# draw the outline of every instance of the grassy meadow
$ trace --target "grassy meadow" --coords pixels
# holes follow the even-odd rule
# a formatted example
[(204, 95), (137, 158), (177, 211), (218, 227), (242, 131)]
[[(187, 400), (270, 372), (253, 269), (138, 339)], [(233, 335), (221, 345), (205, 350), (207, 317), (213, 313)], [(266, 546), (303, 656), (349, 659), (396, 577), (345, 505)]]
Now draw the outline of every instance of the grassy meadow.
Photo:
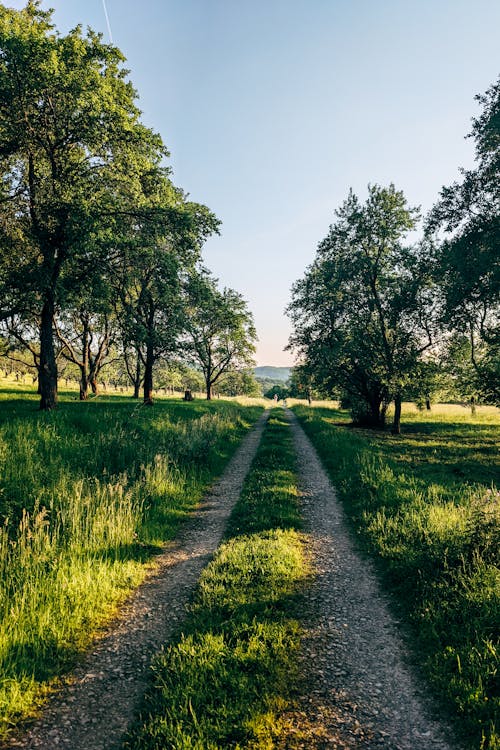
[(500, 747), (500, 671), (499, 667), (500, 597), (500, 411), (493, 407), (479, 407), (474, 415), (462, 406), (437, 406), (425, 413), (408, 404), (404, 412), (401, 436), (350, 428), (348, 414), (325, 404), (315, 408), (295, 404), (294, 410), (318, 450), (338, 492), (361, 547), (376, 560), (387, 588), (394, 594), (393, 601), (399, 619), (406, 625), (415, 660), (461, 733), (467, 749), (496, 750)]
[[(164, 542), (172, 538), (214, 478), (220, 474), (244, 434), (261, 413), (263, 402), (246, 399), (183, 402), (177, 398), (159, 398), (152, 409), (121, 395), (107, 395), (81, 404), (73, 391), (62, 392), (59, 410), (41, 414), (34, 390), (22, 384), (4, 384), (0, 400), (0, 738), (33, 713), (149, 569)], [(500, 528), (500, 411), (492, 407), (478, 407), (475, 415), (462, 406), (436, 406), (429, 412), (405, 405), (401, 436), (351, 428), (348, 414), (327, 401), (311, 408), (296, 402), (293, 407), (319, 452), (334, 482), (362, 551), (375, 559), (420, 670), (470, 750), (500, 750), (499, 694)], [(309, 574), (299, 513), (295, 457), (288, 428), (280, 408), (274, 409), (240, 499), (229, 521), (225, 541), (203, 574), (184, 629), (155, 662), (153, 680), (140, 717), (125, 743), (128, 750), (153, 750), (168, 747), (204, 749), (224, 747), (271, 748), (287, 734), (286, 718), (296, 680), (300, 629), (293, 616), (295, 600)]]
[(228, 747), (267, 750), (275, 746), (275, 741), (284, 731), (282, 715), (288, 705), (297, 670), (296, 657), (299, 646), (299, 625), (290, 614), (296, 596), (308, 573), (301, 534), (295, 471), (295, 458), (289, 429), (280, 410), (274, 410), (239, 501), (229, 521), (225, 542), (204, 572), (187, 622), (177, 640), (167, 647), (154, 666), (154, 683), (148, 693), (141, 718), (125, 744), (127, 750), (163, 750), (167, 748), (190, 748), (194, 750), (214, 750)]
[(68, 671), (96, 633), (112, 616), (129, 591), (143, 579), (162, 543), (174, 537), (181, 521), (186, 518), (216, 476), (220, 474), (247, 429), (255, 422), (262, 410), (261, 406), (225, 401), (183, 403), (180, 399), (159, 399), (153, 408), (143, 407), (125, 397), (111, 396), (80, 403), (72, 391), (62, 393), (60, 408), (55, 412), (39, 413), (37, 395), (27, 386), (7, 384), (0, 393), (0, 738), (5, 738), (12, 726), (33, 714), (62, 673)]

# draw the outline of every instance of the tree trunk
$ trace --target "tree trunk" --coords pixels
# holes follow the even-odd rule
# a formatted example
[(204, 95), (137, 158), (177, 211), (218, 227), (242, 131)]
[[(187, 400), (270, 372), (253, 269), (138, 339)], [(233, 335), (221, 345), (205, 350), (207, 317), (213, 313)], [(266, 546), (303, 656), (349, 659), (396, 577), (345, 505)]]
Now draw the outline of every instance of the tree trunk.
[(395, 405), (394, 418), (392, 428), (392, 434), (400, 434), (401, 428), (401, 416), (402, 402), (402, 398), (401, 394), (396, 394), (394, 401)]
[(385, 419), (386, 407), (381, 396), (377, 395), (371, 398), (369, 405), (369, 426), (379, 429), (383, 429), (385, 426)]
[[(80, 366), (80, 392), (79, 396), (81, 401), (87, 400), (88, 396), (89, 378), (90, 344), (89, 346), (89, 317), (82, 313), (80, 318), (83, 325), (82, 340), (82, 356)], [(72, 360), (77, 363), (76, 359)]]
[(54, 300), (48, 295), (45, 301), (42, 309), (40, 327), (40, 359), (39, 380), (41, 400), (40, 401), (40, 410), (51, 410), (57, 407), (57, 365), (55, 356), (53, 334)]
[(140, 356), (137, 351), (136, 369), (135, 374), (135, 378), (133, 381), (134, 388), (133, 399), (139, 399), (140, 387), (142, 378), (141, 377), (141, 365)]
[(98, 358), (93, 356), (89, 345), (88, 352), (88, 382), (91, 388), (93, 394), (96, 396), (98, 395), (98, 384), (97, 379), (99, 375), (101, 368), (100, 363)]
[(207, 400), (211, 400), (212, 398), (212, 385), (209, 379), (206, 382), (206, 398)]
[(153, 374), (154, 354), (152, 345), (148, 342), (146, 350), (146, 354), (144, 376), (144, 404), (152, 406), (153, 404)]
[(427, 397), (425, 401), (426, 405), (426, 410), (430, 411), (431, 409), (431, 402), (429, 397)]
[(80, 401), (87, 400), (88, 396), (88, 379), (85, 367), (80, 367), (81, 375), (79, 383), (79, 389), (80, 387), (79, 395)]

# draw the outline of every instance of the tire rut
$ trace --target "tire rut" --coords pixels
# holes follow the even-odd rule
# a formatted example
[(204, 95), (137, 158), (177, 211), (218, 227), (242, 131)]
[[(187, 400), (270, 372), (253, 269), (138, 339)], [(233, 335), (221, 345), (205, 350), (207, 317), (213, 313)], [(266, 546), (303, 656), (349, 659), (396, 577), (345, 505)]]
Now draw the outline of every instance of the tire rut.
[(309, 737), (305, 744), (289, 742), (285, 747), (324, 748), (361, 748), (369, 750), (452, 750), (448, 740), (451, 732), (431, 717), (431, 708), (409, 665), (410, 659), (397, 628), (397, 623), (390, 613), (387, 599), (380, 590), (373, 568), (354, 548), (342, 509), (317, 453), (292, 412), (287, 410), (293, 433), (298, 459), (299, 477), (306, 531), (311, 537), (310, 551), (315, 577), (299, 606), (299, 616), (305, 629), (301, 660), (301, 667), (304, 678), (297, 710), (290, 718), (291, 723), (303, 724)]
[(268, 414), (267, 409), (253, 428), (244, 438), (221, 478), (204, 499), (189, 521), (181, 529), (178, 537), (155, 561), (154, 570), (124, 605), (118, 617), (49, 703), (43, 714), (24, 735), (13, 737), (2, 747), (53, 750), (66, 747), (75, 750), (111, 750), (119, 746), (139, 706), (149, 681), (151, 660), (182, 623), (186, 609), (201, 573), (221, 541), (226, 522), (241, 492), (243, 483), (259, 444)]

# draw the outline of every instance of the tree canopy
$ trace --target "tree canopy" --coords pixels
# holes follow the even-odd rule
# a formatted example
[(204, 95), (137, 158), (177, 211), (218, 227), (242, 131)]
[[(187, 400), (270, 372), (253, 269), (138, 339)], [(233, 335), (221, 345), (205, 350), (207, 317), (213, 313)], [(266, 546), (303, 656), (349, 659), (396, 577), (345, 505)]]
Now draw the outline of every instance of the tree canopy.
[[(123, 67), (124, 57), (116, 47), (103, 43), (101, 36), (89, 30), (84, 34), (79, 26), (63, 36), (53, 26), (50, 12), (45, 12), (35, 0), (19, 11), (0, 6), (0, 162), (1, 177), (0, 212), (0, 282), (2, 294), (0, 320), (18, 315), (36, 322), (39, 332), (39, 373), (42, 409), (51, 409), (57, 404), (57, 368), (54, 341), (54, 317), (71, 306), (84, 286), (87, 300), (92, 300), (92, 290), (101, 286), (103, 278), (111, 279), (128, 264), (141, 272), (142, 284), (155, 263), (156, 287), (143, 286), (142, 300), (165, 309), (167, 285), (170, 290), (170, 304), (180, 265), (197, 263), (203, 240), (218, 227), (216, 219), (206, 207), (188, 202), (183, 192), (174, 186), (163, 160), (169, 155), (160, 137), (141, 123), (134, 90)], [(158, 315), (154, 334), (137, 333), (149, 351), (162, 349)]]
[(439, 246), (436, 268), (437, 279), (442, 295), (441, 314), (444, 325), (469, 337), (469, 356), (476, 373), (476, 389), (487, 400), (500, 401), (500, 153), (500, 79), (484, 94), (476, 97), (482, 108), (481, 114), (474, 120), (470, 135), (475, 141), (477, 167), (472, 170), (462, 170), (463, 180), (442, 189), (440, 198), (429, 215), (427, 223), (427, 234), (441, 234), (445, 237)]
[(239, 369), (245, 370), (254, 364), (253, 357), (255, 349), (256, 333), (252, 315), (241, 295), (232, 289), (225, 288), (220, 292), (216, 281), (207, 270), (203, 269), (190, 277), (186, 288), (187, 296), (188, 314), (186, 324), (186, 353), (202, 371), (205, 381), (207, 399), (211, 399), (213, 387), (226, 372)]
[[(425, 291), (424, 279), (426, 274), (425, 248), (404, 246), (403, 241), (407, 233), (415, 227), (418, 211), (408, 206), (404, 195), (392, 185), (387, 189), (376, 185), (368, 187), (368, 197), (364, 205), (352, 191), (336, 214), (336, 221), (323, 241), (319, 244), (316, 258), (304, 277), (294, 285), (292, 301), (288, 309), (295, 328), (289, 345), (299, 353), (306, 371), (312, 374), (317, 386), (339, 394), (350, 408), (356, 422), (383, 427), (388, 403), (394, 398), (399, 404), (420, 356), (432, 343), (431, 309)], [(397, 413), (394, 428), (399, 429)]]
[(446, 391), (455, 396), (500, 404), (500, 80), (477, 98), (483, 111), (474, 119), (471, 135), (476, 144), (476, 169), (462, 171), (462, 181), (442, 189), (440, 198), (426, 219), (423, 240), (408, 244), (406, 234), (416, 228), (418, 211), (409, 207), (401, 191), (369, 185), (367, 200), (363, 205), (352, 192), (339, 210), (326, 238), (318, 245), (316, 258), (302, 279), (295, 283), (288, 311), (294, 325), (288, 348), (295, 350), (309, 386), (338, 397), (350, 408), (355, 422), (383, 426), (388, 403), (395, 402), (394, 430), (398, 432), (402, 398), (407, 396), (430, 405), (431, 394)]

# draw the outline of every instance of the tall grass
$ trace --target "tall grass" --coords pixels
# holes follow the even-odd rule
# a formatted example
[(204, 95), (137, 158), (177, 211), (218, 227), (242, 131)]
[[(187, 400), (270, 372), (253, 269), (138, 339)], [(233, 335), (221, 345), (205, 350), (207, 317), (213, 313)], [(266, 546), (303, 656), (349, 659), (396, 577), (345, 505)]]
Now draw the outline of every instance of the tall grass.
[(299, 625), (290, 615), (290, 607), (307, 572), (301, 540), (297, 530), (300, 525), (295, 473), (295, 460), (288, 427), (276, 411), (270, 421), (242, 494), (229, 523), (225, 542), (219, 549), (213, 561), (204, 571), (188, 622), (183, 627), (183, 633), (156, 662), (153, 686), (149, 692), (141, 719), (125, 744), (135, 750), (163, 750), (167, 748), (211, 749), (252, 747), (256, 750), (270, 749), (283, 730), (281, 716), (288, 703), (296, 669), (296, 654), (299, 643)]
[(402, 436), (356, 431), (340, 425), (346, 416), (331, 409), (308, 409), (298, 406), (295, 411), (318, 450), (339, 492), (346, 511), (364, 549), (375, 557), (386, 585), (393, 593), (399, 617), (408, 624), (416, 661), (460, 728), (468, 748), (496, 750), (500, 747), (499, 633), (500, 629), (500, 492), (493, 480), (498, 477), (500, 421), (494, 410), (465, 419), (463, 411), (453, 408), (430, 414), (408, 414)]
[(114, 614), (121, 601), (144, 577), (151, 557), (164, 541), (174, 536), (181, 521), (198, 502), (206, 487), (221, 470), (245, 431), (262, 410), (222, 402), (213, 405), (166, 402), (153, 409), (134, 411), (129, 403), (112, 401), (101, 404), (66, 404), (57, 414), (37, 414), (22, 402), (3, 402), (0, 420), (0, 512), (4, 520), (0, 533), (0, 736), (5, 737), (12, 725), (29, 715), (44, 698), (56, 677), (69, 669), (97, 631)]

